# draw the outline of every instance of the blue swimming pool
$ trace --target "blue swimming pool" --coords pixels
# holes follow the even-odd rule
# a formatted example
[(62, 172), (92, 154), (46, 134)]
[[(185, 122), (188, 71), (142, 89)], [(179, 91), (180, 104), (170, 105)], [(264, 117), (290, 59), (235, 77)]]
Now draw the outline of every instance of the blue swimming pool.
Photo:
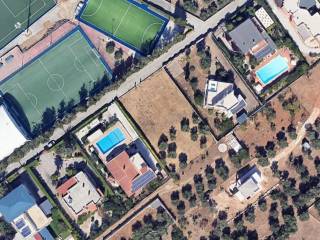
[(101, 152), (104, 154), (120, 143), (124, 140), (125, 140), (125, 137), (121, 130), (118, 128), (115, 129), (103, 138), (96, 143), (96, 144)]
[(280, 56), (277, 56), (277, 57), (270, 61), (269, 63), (258, 70), (256, 72), (257, 77), (261, 80), (262, 83), (266, 85), (268, 84), (279, 77), (281, 75), (287, 71), (288, 71), (289, 67), (287, 61), (284, 57)]

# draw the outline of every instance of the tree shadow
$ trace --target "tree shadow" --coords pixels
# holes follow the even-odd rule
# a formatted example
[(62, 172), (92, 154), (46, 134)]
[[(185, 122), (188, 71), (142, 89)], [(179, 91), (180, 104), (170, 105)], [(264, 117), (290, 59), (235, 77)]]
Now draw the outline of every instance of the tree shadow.
[(3, 99), (6, 105), (9, 109), (12, 114), (12, 116), (17, 123), (22, 126), (25, 131), (27, 135), (27, 136), (31, 136), (31, 128), (30, 123), (20, 103), (18, 102), (14, 96), (9, 93), (5, 93), (3, 96)]

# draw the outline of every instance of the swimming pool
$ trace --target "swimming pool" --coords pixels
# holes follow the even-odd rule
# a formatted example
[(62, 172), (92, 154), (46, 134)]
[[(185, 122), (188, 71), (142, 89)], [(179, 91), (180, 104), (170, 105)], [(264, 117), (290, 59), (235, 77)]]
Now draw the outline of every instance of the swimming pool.
[(125, 137), (121, 130), (118, 128), (115, 129), (103, 138), (96, 143), (96, 144), (101, 152), (104, 154), (120, 143), (124, 140), (125, 140)]
[(269, 63), (258, 70), (256, 72), (257, 77), (259, 78), (262, 83), (266, 85), (270, 83), (272, 81), (276, 79), (285, 72), (288, 71), (289, 67), (286, 58), (285, 58), (281, 56), (277, 56), (277, 57), (270, 61)]

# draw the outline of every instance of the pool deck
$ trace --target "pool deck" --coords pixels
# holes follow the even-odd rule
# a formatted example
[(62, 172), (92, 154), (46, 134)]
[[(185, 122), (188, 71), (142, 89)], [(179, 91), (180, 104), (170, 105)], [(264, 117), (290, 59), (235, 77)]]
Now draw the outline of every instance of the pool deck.
[(293, 54), (288, 48), (280, 48), (282, 49), (278, 49), (275, 53), (268, 57), (263, 60), (252, 72), (252, 77), (256, 83), (258, 83), (264, 87), (269, 84), (273, 82), (278, 79), (275, 79), (265, 84), (260, 80), (256, 74), (256, 70), (257, 71), (263, 67), (268, 64), (274, 59), (279, 56), (281, 56), (287, 59), (288, 64), (289, 68), (287, 72), (291, 72), (295, 67), (291, 62)]
[[(96, 139), (92, 142), (91, 143), (96, 149), (100, 159), (103, 161), (107, 159), (106, 158), (113, 149), (118, 146), (124, 144), (129, 145), (133, 140), (130, 135), (126, 129), (119, 120), (113, 126), (107, 129), (108, 130), (104, 132), (102, 136)], [(125, 140), (113, 147), (108, 151), (105, 153), (101, 152), (97, 146), (97, 144), (100, 140), (104, 138), (114, 130), (116, 129), (119, 128), (125, 137)]]

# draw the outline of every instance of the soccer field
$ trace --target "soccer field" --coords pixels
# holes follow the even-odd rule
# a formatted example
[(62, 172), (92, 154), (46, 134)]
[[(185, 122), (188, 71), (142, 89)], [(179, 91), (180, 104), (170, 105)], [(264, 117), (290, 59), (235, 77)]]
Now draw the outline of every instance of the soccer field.
[[(27, 27), (33, 23), (55, 5), (55, 0), (0, 0), (0, 50), (4, 47), (18, 35), (28, 28)], [(30, 1), (30, 7), (28, 6)]]
[(146, 54), (151, 52), (155, 44), (165, 27), (167, 22), (166, 18), (146, 8), (146, 6), (131, 0), (89, 0), (80, 15), (80, 20), (89, 25), (112, 37), (116, 40), (141, 53)]
[(70, 33), (31, 62), (27, 64), (20, 70), (4, 81), (0, 86), (0, 90), (5, 96), (9, 96), (22, 110), (28, 121), (30, 128), (36, 124), (41, 123), (43, 113), (48, 108), (54, 107), (57, 112), (60, 107), (60, 104), (63, 100), (66, 106), (71, 101), (74, 101), (72, 105), (79, 103), (80, 97), (79, 91), (84, 86), (89, 92), (96, 82), (100, 80), (107, 74), (111, 79), (111, 71), (101, 59), (97, 52), (88, 41), (79, 28), (77, 28)]

